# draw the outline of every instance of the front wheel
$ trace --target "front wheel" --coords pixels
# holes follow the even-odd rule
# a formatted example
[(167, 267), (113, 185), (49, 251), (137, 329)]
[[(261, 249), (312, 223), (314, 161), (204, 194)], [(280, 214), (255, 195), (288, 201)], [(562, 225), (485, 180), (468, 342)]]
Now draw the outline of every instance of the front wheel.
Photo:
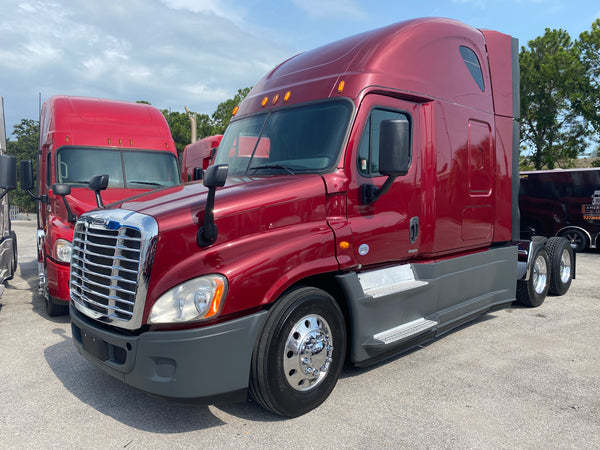
[(344, 317), (337, 303), (328, 293), (314, 287), (300, 287), (289, 291), (280, 298), (271, 310), (255, 346), (252, 359), (250, 379), (250, 392), (253, 398), (265, 408), (277, 414), (290, 417), (300, 416), (319, 406), (331, 393), (339, 377), (344, 361), (346, 350), (346, 333)]
[(40, 287), (42, 287), (46, 313), (51, 317), (54, 317), (69, 314), (69, 307), (68, 303), (61, 304), (57, 304), (53, 298), (49, 295), (48, 280), (47, 271), (44, 267), (43, 281), (41, 283)]
[(528, 280), (518, 280), (516, 296), (518, 303), (526, 306), (535, 307), (540, 306), (544, 301), (549, 289), (549, 282), (550, 278), (549, 273), (550, 264), (547, 252), (543, 247), (538, 247), (533, 254), (531, 272)]

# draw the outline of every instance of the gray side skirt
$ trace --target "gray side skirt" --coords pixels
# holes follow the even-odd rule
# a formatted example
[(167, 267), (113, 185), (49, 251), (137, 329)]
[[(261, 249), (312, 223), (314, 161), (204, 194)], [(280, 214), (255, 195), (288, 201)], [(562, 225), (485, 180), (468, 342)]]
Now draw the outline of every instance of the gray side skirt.
[(517, 246), (507, 246), (465, 256), (448, 259), (437, 262), (416, 262), (369, 271), (347, 273), (336, 276), (347, 298), (350, 320), (350, 357), (352, 362), (358, 365), (366, 365), (388, 355), (400, 352), (437, 337), (486, 312), (509, 304), (515, 301), (517, 261)]

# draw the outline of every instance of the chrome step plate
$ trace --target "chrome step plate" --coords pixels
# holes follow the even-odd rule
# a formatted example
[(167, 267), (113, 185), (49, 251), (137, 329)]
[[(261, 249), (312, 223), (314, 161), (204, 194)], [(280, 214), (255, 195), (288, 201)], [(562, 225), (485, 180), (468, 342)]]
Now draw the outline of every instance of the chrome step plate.
[(428, 282), (415, 279), (414, 273), (410, 264), (398, 266), (358, 274), (358, 278), (365, 294), (374, 298), (381, 297), (418, 288), (422, 286), (426, 286)]
[(433, 328), (438, 325), (437, 321), (422, 318), (379, 333), (373, 336), (374, 340), (386, 345), (403, 340), (412, 336), (417, 335)]

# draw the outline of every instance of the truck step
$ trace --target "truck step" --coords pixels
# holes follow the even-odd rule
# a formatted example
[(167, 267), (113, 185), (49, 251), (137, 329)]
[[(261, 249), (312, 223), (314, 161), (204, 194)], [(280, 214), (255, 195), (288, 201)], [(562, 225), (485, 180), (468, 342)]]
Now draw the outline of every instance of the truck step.
[(376, 346), (387, 345), (401, 341), (413, 336), (423, 333), (437, 326), (438, 322), (433, 320), (429, 320), (424, 318), (420, 318), (411, 322), (401, 325), (374, 335), (367, 345), (372, 346)]
[(404, 265), (362, 273), (357, 276), (365, 294), (374, 298), (383, 297), (389, 295), (414, 289), (428, 285), (427, 281), (416, 280), (410, 263)]

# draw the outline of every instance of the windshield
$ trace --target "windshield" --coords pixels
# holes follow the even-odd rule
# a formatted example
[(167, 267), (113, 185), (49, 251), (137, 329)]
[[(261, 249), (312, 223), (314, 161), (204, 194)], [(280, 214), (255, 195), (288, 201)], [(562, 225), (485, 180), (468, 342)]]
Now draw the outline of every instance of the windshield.
[(90, 178), (96, 175), (109, 174), (109, 188), (135, 188), (140, 189), (147, 188), (151, 189), (166, 186), (173, 186), (179, 184), (180, 180), (177, 161), (174, 154), (162, 151), (156, 151), (105, 149), (82, 147), (64, 147), (57, 152), (56, 167), (56, 179), (58, 183), (77, 184), (88, 184)]
[(275, 173), (321, 173), (330, 169), (337, 162), (339, 154), (347, 129), (353, 106), (350, 102), (337, 100), (295, 107), (248, 117), (231, 123), (227, 129), (217, 152), (215, 164), (229, 164), (229, 175), (251, 175)]

